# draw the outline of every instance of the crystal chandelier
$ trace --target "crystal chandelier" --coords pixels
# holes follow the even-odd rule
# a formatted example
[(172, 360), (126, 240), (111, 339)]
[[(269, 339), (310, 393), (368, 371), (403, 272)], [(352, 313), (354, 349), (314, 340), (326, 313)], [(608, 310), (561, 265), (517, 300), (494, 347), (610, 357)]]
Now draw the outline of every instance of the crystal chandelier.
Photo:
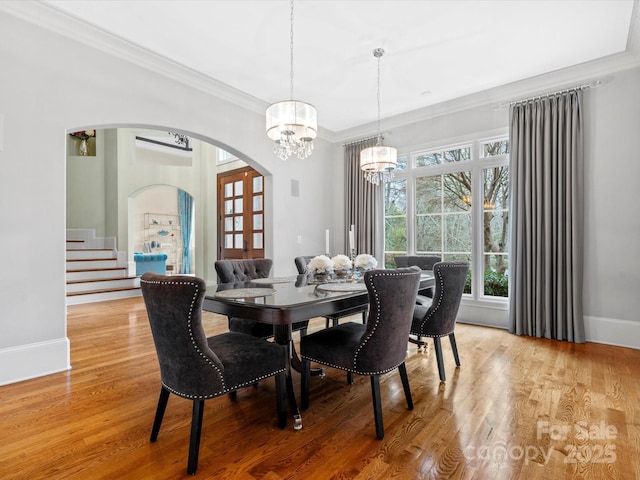
[(266, 111), (266, 135), (275, 142), (274, 151), (280, 159), (287, 160), (290, 156), (296, 154), (298, 158), (303, 159), (311, 155), (313, 148), (313, 141), (317, 135), (317, 112), (313, 105), (293, 99), (293, 33), (294, 1), (291, 0), (291, 8), (290, 21), (291, 25), (290, 36), (290, 100), (281, 101), (270, 105)]
[(384, 182), (393, 178), (393, 171), (397, 164), (397, 150), (393, 147), (381, 145), (383, 138), (380, 129), (380, 58), (384, 53), (384, 49), (380, 48), (376, 48), (373, 52), (378, 61), (377, 90), (377, 105), (378, 109), (377, 126), (378, 131), (376, 145), (363, 149), (360, 153), (360, 166), (364, 173), (366, 180), (377, 186), (381, 181)]

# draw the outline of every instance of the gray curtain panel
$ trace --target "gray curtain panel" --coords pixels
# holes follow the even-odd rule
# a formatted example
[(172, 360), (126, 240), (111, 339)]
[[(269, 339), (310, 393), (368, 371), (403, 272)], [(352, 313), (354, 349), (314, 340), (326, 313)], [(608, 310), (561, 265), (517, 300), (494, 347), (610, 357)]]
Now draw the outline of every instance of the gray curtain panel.
[(378, 217), (377, 206), (379, 202), (379, 198), (382, 193), (381, 188), (372, 184), (366, 180), (360, 168), (360, 150), (376, 145), (376, 138), (364, 141), (350, 144), (345, 146), (345, 197), (347, 208), (345, 219), (345, 252), (349, 255), (348, 233), (351, 225), (355, 226), (355, 244), (356, 254), (366, 253), (376, 256), (382, 248), (376, 240)]
[(583, 143), (582, 90), (577, 90), (563, 94), (540, 99), (513, 106), (510, 111), (511, 228), (509, 331), (515, 334), (585, 343), (583, 311)]

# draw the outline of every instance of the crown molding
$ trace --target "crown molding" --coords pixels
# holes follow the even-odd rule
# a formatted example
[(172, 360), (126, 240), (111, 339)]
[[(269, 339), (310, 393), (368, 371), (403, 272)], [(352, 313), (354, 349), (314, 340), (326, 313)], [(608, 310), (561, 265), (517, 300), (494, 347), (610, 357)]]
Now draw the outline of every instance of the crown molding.
[(257, 113), (264, 114), (267, 103), (255, 97), (245, 93), (229, 85), (199, 73), (172, 60), (138, 46), (118, 36), (105, 31), (84, 21), (80, 18), (67, 14), (48, 3), (29, 1), (0, 1), (0, 10), (33, 24), (79, 42), (113, 56), (149, 70), (153, 72), (204, 92)]
[[(90, 46), (117, 58), (121, 59), (258, 114), (263, 116), (268, 104), (229, 85), (204, 75), (87, 23), (80, 18), (72, 16), (59, 10), (52, 5), (38, 1), (6, 1), (0, 1), (0, 10), (23, 20)], [(615, 72), (640, 66), (640, 0), (634, 0), (634, 4), (626, 50), (624, 52), (574, 66), (460, 97), (381, 120), (385, 130), (390, 130), (441, 116), (488, 105), (492, 107), (515, 99), (543, 94), (549, 91), (567, 88), (577, 84), (600, 80), (604, 83), (610, 82)], [(374, 135), (377, 131), (377, 122), (369, 123), (339, 131), (333, 131), (319, 126), (318, 137), (331, 143), (343, 143), (359, 138)]]
[[(387, 131), (446, 115), (481, 107), (497, 108), (501, 104), (526, 97), (541, 95), (548, 93), (599, 80), (602, 85), (613, 82), (616, 72), (622, 71), (640, 66), (640, 55), (634, 51), (628, 50), (622, 53), (616, 54), (585, 63), (525, 79), (464, 96), (391, 117), (383, 118), (381, 122), (383, 128)], [(377, 131), (377, 122), (371, 122), (352, 128), (327, 134), (327, 139), (333, 143), (343, 143), (359, 138), (369, 136)]]

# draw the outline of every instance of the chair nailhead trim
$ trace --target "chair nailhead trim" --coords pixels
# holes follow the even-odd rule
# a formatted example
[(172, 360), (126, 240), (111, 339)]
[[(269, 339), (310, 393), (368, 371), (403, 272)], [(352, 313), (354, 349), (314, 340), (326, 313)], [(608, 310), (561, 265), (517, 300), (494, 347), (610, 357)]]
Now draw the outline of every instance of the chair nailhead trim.
[[(205, 356), (196, 343), (193, 336), (192, 321), (193, 310), (196, 298), (199, 292), (199, 287), (194, 281), (177, 281), (173, 280), (169, 281), (151, 281), (141, 280), (142, 282), (150, 284), (173, 285), (188, 285), (194, 287), (195, 290), (192, 299), (188, 315), (188, 328), (191, 341), (196, 351), (205, 361), (208, 364), (215, 369), (219, 376), (223, 389), (223, 393), (229, 391), (225, 383), (223, 375), (218, 366), (213, 363), (207, 356)], [(216, 394), (209, 396), (194, 396), (184, 393), (180, 393), (168, 387), (167, 388), (175, 394), (188, 398), (210, 398), (213, 396), (217, 396)]]
[(220, 377), (223, 386), (223, 390), (217, 393), (209, 395), (193, 395), (178, 391), (168, 386), (163, 381), (162, 384), (166, 389), (175, 394), (182, 397), (192, 399), (205, 399), (212, 398), (237, 390), (237, 389), (252, 385), (259, 381), (267, 378), (273, 375), (286, 371), (286, 368), (280, 369), (268, 375), (263, 375), (256, 378), (231, 387), (229, 387), (225, 384), (223, 375), (219, 368), (207, 357), (202, 352), (198, 347), (194, 340), (191, 320), (192, 320), (193, 309), (199, 290), (198, 285), (193, 282), (187, 281), (169, 281), (161, 282), (155, 281), (153, 282), (142, 280), (142, 282), (151, 284), (186, 285), (194, 286), (195, 290), (190, 307), (188, 318), (188, 324), (191, 341), (199, 355), (204, 358), (207, 363), (215, 369)]
[[(385, 373), (394, 370), (399, 364), (391, 368), (380, 371), (367, 373), (358, 371), (356, 368), (357, 358), (359, 353), (373, 335), (379, 324), (380, 318), (380, 310), (378, 309), (375, 321), (372, 330), (362, 342), (358, 346), (354, 355), (353, 364), (353, 368), (349, 369), (346, 369), (333, 364), (315, 359), (302, 355), (302, 357), (318, 363), (324, 364), (333, 368), (344, 370), (363, 375), (372, 375)], [(387, 276), (400, 276), (413, 275), (416, 273), (408, 273), (390, 272), (381, 272), (373, 274), (369, 277), (369, 284), (371, 285), (374, 295), (377, 304), (379, 300), (379, 295), (377, 290), (371, 279), (374, 277)]]
[[(369, 283), (373, 291), (376, 304), (378, 304), (379, 300), (379, 295), (377, 290), (374, 284), (372, 279), (373, 277), (388, 276), (398, 276), (415, 275), (415, 273), (384, 272), (372, 274), (369, 278)], [(355, 374), (355, 366), (357, 362), (357, 358), (361, 350), (365, 346), (368, 341), (374, 334), (379, 324), (380, 320), (380, 310), (378, 307), (376, 318), (373, 327), (370, 332), (370, 333), (360, 344), (356, 350), (353, 361)], [(386, 371), (394, 370), (392, 369)]]
[(354, 368), (346, 368), (342, 366), (338, 366), (329, 362), (323, 360), (319, 360), (305, 355), (300, 355), (303, 359), (328, 366), (334, 368), (354, 373), (361, 375), (372, 375), (388, 373), (398, 367), (402, 362), (395, 366), (390, 368), (378, 371), (372, 372), (366, 372), (360, 371)]
[[(432, 305), (429, 309), (429, 315), (424, 318), (420, 324), (420, 331), (423, 327), (436, 312), (440, 306), (442, 302), (442, 298), (444, 294), (444, 284), (442, 274), (440, 270), (437, 271), (438, 279), (440, 286), (438, 301), (434, 309)], [(453, 332), (441, 335), (430, 335), (422, 334), (418, 332), (410, 332), (415, 335), (423, 336), (429, 338), (437, 338), (448, 335)], [(459, 264), (445, 263), (441, 263), (442, 266), (457, 268), (468, 267), (465, 265)]]
[(166, 389), (175, 394), (179, 396), (184, 398), (195, 399), (207, 399), (216, 397), (237, 390), (241, 388), (250, 386), (260, 381), (282, 372), (286, 372), (286, 368), (282, 368), (270, 374), (257, 377), (256, 378), (231, 387), (225, 387), (222, 391), (209, 395), (192, 395), (177, 391), (174, 389), (168, 386), (163, 382), (161, 383)]

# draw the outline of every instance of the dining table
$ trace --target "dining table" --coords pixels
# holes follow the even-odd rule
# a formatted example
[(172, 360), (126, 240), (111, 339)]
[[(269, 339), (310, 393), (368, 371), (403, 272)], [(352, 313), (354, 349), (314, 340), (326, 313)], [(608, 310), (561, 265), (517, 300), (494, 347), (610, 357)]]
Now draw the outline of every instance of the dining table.
[[(287, 396), (290, 407), (293, 413), (293, 427), (296, 431), (302, 428), (302, 421), (293, 386), (292, 369), (301, 372), (301, 361), (296, 351), (292, 336), (292, 324), (314, 318), (335, 315), (344, 316), (368, 311), (369, 304), (368, 293), (362, 278), (334, 281), (315, 281), (313, 275), (303, 274), (297, 276), (262, 278), (241, 282), (208, 284), (202, 310), (233, 317), (255, 320), (274, 325), (274, 341), (286, 347), (289, 360), (286, 375)], [(419, 290), (434, 288), (435, 282), (433, 271), (422, 271)], [(323, 369), (316, 369), (316, 373), (322, 373)]]

